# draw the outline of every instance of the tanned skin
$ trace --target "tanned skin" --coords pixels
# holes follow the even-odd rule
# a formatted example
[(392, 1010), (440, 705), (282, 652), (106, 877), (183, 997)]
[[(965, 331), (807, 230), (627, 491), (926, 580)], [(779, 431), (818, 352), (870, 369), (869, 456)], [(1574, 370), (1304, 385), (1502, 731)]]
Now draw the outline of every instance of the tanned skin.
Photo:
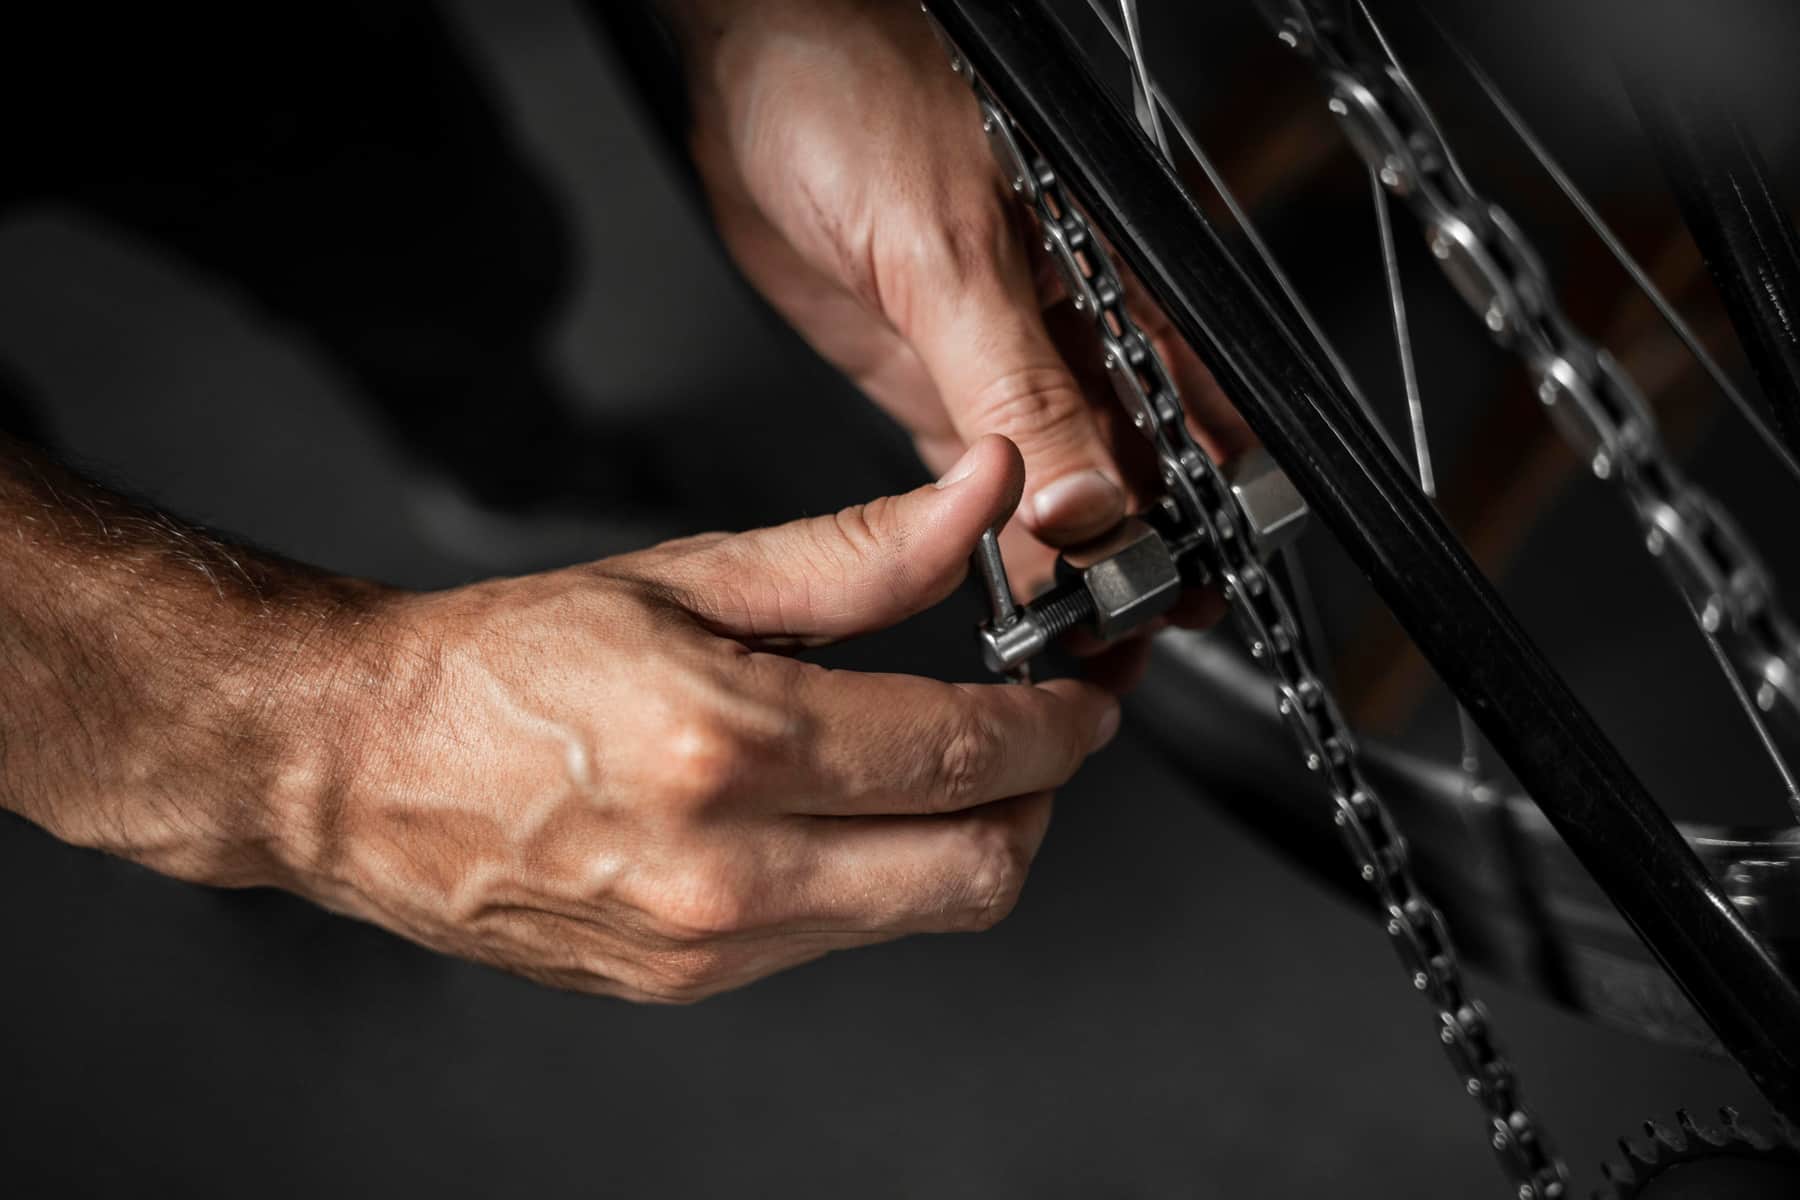
[(1051, 792), (1118, 727), (1117, 703), (1099, 688), (1069, 680), (1021, 688), (827, 670), (783, 652), (881, 628), (941, 599), (960, 581), (975, 537), (1016, 503), (1023, 475), (1016, 451), (999, 437), (980, 442), (940, 485), (776, 529), (695, 537), (576, 568), (433, 593), (411, 593), (333, 576), (215, 540), (93, 488), (16, 444), (6, 447), (0, 489), (0, 657), (1, 801), (57, 836), (205, 885), (282, 887), (425, 944), (557, 985), (645, 1000), (689, 1001), (835, 950), (914, 932), (986, 928), (1010, 910), (1048, 823)]
[[(1116, 693), (1142, 665), (1142, 643), (1095, 659), (1094, 682), (961, 686), (916, 677), (830, 671), (790, 652), (883, 628), (944, 598), (957, 584), (980, 531), (1012, 516), (1007, 539), (1026, 584), (1061, 546), (1105, 531), (1154, 485), (1124, 453), (1094, 382), (1052, 336), (1059, 294), (1034, 267), (968, 96), (911, 0), (669, 0), (686, 47), (696, 115), (693, 149), (727, 244), (745, 273), (810, 340), (912, 433), (939, 483), (816, 519), (742, 534), (709, 534), (559, 571), (422, 594), (345, 578), (221, 541), (95, 488), (18, 443), (0, 445), (0, 801), (54, 835), (200, 884), (281, 887), (435, 948), (560, 986), (644, 1000), (691, 1001), (835, 950), (918, 932), (986, 928), (1012, 908), (1047, 827), (1053, 791), (1118, 728)], [(1225, 455), (1248, 439), (1191, 354), (1149, 313), (1143, 315), (1201, 413), (1208, 448)]]

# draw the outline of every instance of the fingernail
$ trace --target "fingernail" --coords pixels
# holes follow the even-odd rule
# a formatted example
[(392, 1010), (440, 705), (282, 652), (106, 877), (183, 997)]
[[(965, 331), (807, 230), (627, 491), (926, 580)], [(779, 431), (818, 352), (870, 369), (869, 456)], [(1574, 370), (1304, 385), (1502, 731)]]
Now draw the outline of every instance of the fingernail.
[(949, 488), (966, 480), (976, 471), (976, 448), (972, 447), (935, 482), (934, 486), (939, 489)]
[(1116, 736), (1121, 724), (1121, 709), (1117, 703), (1113, 703), (1106, 709), (1097, 725), (1089, 753), (1096, 752), (1107, 745)]
[(1074, 529), (1109, 524), (1124, 513), (1124, 496), (1117, 484), (1096, 469), (1086, 469), (1062, 477), (1042, 487), (1034, 494), (1032, 512), (1038, 529)]

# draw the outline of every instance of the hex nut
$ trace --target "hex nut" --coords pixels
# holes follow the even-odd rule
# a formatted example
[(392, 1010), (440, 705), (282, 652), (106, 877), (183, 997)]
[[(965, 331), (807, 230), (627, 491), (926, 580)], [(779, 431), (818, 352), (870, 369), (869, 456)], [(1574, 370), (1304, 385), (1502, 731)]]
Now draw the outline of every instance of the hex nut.
[(1166, 541), (1141, 519), (1131, 518), (1103, 538), (1066, 553), (1059, 563), (1059, 574), (1078, 579), (1094, 602), (1093, 629), (1102, 640), (1114, 639), (1173, 607), (1182, 587), (1179, 569)]

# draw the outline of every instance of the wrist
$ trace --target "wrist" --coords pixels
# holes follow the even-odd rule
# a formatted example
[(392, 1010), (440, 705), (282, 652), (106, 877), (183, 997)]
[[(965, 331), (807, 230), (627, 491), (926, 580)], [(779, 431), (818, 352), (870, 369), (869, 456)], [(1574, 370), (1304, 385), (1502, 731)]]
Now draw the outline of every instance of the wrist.
[(248, 881), (280, 885), (340, 910), (357, 911), (359, 839), (369, 832), (370, 817), (419, 792), (421, 781), (442, 765), (420, 746), (430, 743), (439, 754), (454, 754), (460, 723), (449, 723), (444, 677), (447, 654), (437, 610), (467, 588), (445, 593), (410, 593), (357, 584), (350, 595), (337, 597), (330, 613), (277, 639), (289, 650), (286, 662), (273, 653), (247, 682), (246, 693), (265, 689), (274, 700), (264, 725), (259, 775), (242, 790), (255, 798), (253, 822), (238, 839), (242, 861), (260, 877)]
[[(41, 553), (31, 564), (39, 586), (13, 592), (0, 619), (8, 679), (6, 755), (0, 756), (0, 791), (6, 805), (67, 842), (126, 857), (166, 874), (212, 885), (243, 886), (280, 881), (288, 826), (297, 813), (328, 810), (334, 781), (343, 777), (367, 726), (356, 714), (358, 686), (366, 685), (369, 632), (385, 604), (386, 590), (196, 541), (177, 566), (156, 550), (122, 549), (81, 559)], [(225, 553), (237, 575), (228, 577), (203, 555)]]
[(191, 863), (144, 861), (160, 870), (220, 886), (280, 885), (290, 887), (316, 873), (335, 852), (345, 809), (364, 775), (371, 746), (395, 734), (394, 682), (402, 664), (421, 661), (399, 649), (394, 613), (404, 605), (406, 594), (358, 580), (315, 579), (275, 609), (261, 611), (232, 631), (210, 708), (217, 737), (209, 743), (217, 768), (192, 781), (205, 825), (181, 850)]

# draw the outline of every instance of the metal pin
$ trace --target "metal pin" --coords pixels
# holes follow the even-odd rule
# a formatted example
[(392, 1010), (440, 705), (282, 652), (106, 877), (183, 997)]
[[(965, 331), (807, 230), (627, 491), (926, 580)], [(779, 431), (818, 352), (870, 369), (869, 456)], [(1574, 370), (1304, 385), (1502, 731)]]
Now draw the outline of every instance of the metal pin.
[[(1016, 623), (1020, 618), (1020, 609), (1012, 592), (998, 538), (998, 526), (983, 532), (972, 555), (973, 567), (982, 580), (990, 602), (991, 622), (994, 630), (1002, 630)], [(1029, 664), (1022, 664), (1007, 673), (1012, 682), (1029, 683), (1031, 679)]]
[(996, 528), (990, 528), (982, 533), (973, 555), (973, 565), (983, 581), (990, 601), (992, 620), (997, 629), (1011, 624), (1018, 619), (1018, 608), (1008, 580)]

